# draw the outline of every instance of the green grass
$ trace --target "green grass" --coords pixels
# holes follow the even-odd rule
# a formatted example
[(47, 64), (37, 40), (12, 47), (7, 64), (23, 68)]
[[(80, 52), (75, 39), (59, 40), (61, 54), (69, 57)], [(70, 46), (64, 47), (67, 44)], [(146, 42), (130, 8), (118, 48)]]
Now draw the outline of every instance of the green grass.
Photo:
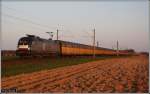
[(49, 58), (35, 59), (33, 63), (32, 61), (34, 60), (32, 59), (27, 59), (21, 60), (23, 61), (16, 59), (20, 62), (18, 63), (16, 63), (12, 64), (14, 62), (10, 62), (13, 59), (6, 59), (6, 61), (11, 60), (8, 62), (11, 63), (11, 65), (5, 65), (5, 62), (1, 62), (3, 63), (1, 69), (1, 73), (2, 77), (4, 77), (20, 74), (24, 73), (28, 73), (42, 70), (48, 69), (52, 69), (54, 68), (68, 66), (75, 65), (83, 63), (86, 63), (92, 61), (101, 60), (111, 58), (115, 58), (126, 57), (124, 56), (118, 56), (120, 57), (112, 56), (103, 56), (99, 57), (94, 58), (96, 59), (90, 58), (81, 57), (79, 58), (80, 57), (73, 58), (73, 57), (57, 58)]

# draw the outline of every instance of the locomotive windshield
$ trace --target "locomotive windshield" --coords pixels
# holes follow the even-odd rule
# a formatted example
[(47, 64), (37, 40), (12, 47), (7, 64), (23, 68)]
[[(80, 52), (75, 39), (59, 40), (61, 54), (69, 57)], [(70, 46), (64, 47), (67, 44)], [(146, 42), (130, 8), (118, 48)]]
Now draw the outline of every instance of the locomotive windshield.
[(18, 45), (30, 45), (32, 41), (32, 39), (27, 37), (23, 37), (25, 38), (21, 38), (18, 43)]

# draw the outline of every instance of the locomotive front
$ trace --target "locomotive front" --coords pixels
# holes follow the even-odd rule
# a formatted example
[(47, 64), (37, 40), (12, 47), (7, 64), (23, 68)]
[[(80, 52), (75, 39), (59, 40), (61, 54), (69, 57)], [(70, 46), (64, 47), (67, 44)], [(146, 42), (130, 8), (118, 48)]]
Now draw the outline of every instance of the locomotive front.
[(18, 42), (17, 50), (16, 51), (16, 55), (21, 56), (29, 56), (31, 53), (31, 49), (32, 39), (29, 37), (24, 37), (20, 38), (20, 40)]

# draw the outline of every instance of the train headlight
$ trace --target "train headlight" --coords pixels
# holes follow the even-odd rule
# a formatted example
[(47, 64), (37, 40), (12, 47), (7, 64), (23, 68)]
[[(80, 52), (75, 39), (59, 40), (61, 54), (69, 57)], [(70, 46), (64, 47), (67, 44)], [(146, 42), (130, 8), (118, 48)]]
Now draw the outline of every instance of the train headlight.
[(28, 49), (29, 50), (30, 50), (29, 46)]
[(27, 45), (20, 45), (19, 44), (18, 49), (26, 49), (30, 50), (30, 47)]

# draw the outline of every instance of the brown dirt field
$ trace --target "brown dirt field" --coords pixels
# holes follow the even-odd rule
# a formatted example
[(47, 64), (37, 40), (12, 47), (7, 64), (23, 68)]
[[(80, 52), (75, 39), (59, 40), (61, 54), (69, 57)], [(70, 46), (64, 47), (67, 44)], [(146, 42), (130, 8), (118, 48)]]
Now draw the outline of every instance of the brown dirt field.
[(90, 92), (100, 92), (104, 93), (119, 92), (140, 92), (144, 93), (148, 92), (148, 78), (149, 78), (148, 74), (149, 64), (148, 57), (143, 55), (139, 55), (141, 56), (134, 56), (126, 58), (119, 58), (103, 60), (91, 62), (88, 63), (71, 66), (63, 67), (50, 70), (46, 70), (38, 72), (36, 72), (14, 76), (10, 77), (2, 78), (2, 89), (5, 89), (16, 88), (17, 92), (24, 92), (29, 93), (38, 92), (74, 92), (78, 93), (85, 92), (83, 93)]

